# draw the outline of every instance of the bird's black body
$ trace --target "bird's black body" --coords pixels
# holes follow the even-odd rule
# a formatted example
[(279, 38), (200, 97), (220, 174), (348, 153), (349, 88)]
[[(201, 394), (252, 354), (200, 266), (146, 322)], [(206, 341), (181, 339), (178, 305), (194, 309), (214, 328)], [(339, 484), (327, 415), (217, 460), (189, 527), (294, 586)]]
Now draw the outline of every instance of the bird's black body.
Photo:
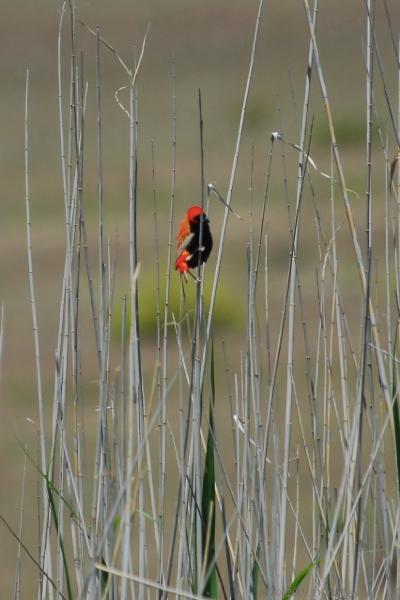
[[(185, 248), (191, 256), (187, 261), (189, 268), (195, 268), (200, 264), (207, 261), (213, 246), (213, 242), (208, 219), (204, 214), (204, 217), (198, 216), (190, 225), (191, 234), (193, 234), (190, 238)], [(200, 246), (200, 230), (202, 226), (201, 233), (202, 237)]]

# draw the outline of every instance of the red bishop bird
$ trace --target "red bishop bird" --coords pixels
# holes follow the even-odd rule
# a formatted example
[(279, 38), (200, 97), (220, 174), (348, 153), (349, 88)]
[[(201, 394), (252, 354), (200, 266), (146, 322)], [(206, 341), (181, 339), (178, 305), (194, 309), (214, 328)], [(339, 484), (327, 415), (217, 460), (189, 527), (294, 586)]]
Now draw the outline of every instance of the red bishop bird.
[[(187, 279), (187, 274), (194, 276), (189, 269), (193, 269), (207, 261), (212, 249), (213, 242), (208, 219), (205, 213), (201, 207), (195, 205), (188, 209), (185, 217), (181, 223), (177, 237), (178, 258), (175, 263), (175, 269), (181, 273)], [(202, 238), (200, 248), (200, 229)]]

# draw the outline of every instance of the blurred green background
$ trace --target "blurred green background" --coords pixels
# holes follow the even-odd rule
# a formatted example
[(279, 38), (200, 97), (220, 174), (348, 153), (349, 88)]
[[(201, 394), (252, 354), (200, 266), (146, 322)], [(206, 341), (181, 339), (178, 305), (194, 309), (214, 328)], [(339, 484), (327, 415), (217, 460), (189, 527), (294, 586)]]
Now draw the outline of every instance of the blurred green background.
[[(176, 202), (174, 232), (187, 207), (199, 201), (200, 186), (198, 88), (203, 98), (206, 181), (212, 181), (224, 196), (229, 178), (258, 4), (254, 1), (227, 0), (192, 2), (185, 0), (134, 2), (125, 0), (78, 1), (78, 17), (94, 28), (98, 24), (102, 35), (128, 61), (140, 48), (147, 25), (151, 23), (138, 83), (139, 105), (139, 248), (141, 267), (141, 305), (147, 376), (152, 376), (155, 357), (155, 283), (151, 142), (154, 146), (156, 186), (162, 275), (165, 269), (172, 174), (172, 119), (173, 63), (176, 74)], [(51, 405), (58, 312), (65, 252), (63, 195), (60, 162), (57, 75), (57, 42), (61, 3), (47, 0), (2, 2), (0, 26), (0, 170), (1, 192), (0, 215), (0, 301), (5, 305), (5, 337), (1, 376), (0, 433), (0, 468), (3, 475), (0, 512), (17, 530), (23, 458), (16, 436), (34, 452), (36, 430), (26, 419), (37, 419), (35, 368), (27, 271), (24, 175), (24, 101), (26, 68), (30, 74), (30, 176), (34, 266), (46, 402)], [(290, 0), (266, 3), (262, 17), (253, 80), (245, 122), (233, 204), (245, 220), (230, 219), (217, 310), (220, 337), (239, 343), (246, 313), (246, 251), (251, 225), (248, 212), (253, 205), (253, 228), (257, 233), (264, 188), (271, 131), (283, 131), (286, 138), (298, 143), (308, 48), (308, 37), (303, 2)], [(366, 23), (365, 8), (362, 0), (321, 0), (318, 16), (317, 35), (349, 187), (359, 194), (353, 205), (362, 237), (365, 187), (365, 88), (364, 45)], [(127, 83), (124, 73), (111, 53), (102, 47), (102, 101), (106, 227), (113, 253), (119, 255), (116, 285), (116, 313), (120, 308), (122, 295), (128, 292), (128, 136), (127, 117), (115, 103), (114, 91)], [(268, 204), (271, 311), (278, 327), (290, 248), (288, 201), (293, 215), (297, 155), (289, 146), (276, 145)], [(89, 84), (85, 130), (84, 196), (93, 266), (97, 266), (97, 182), (95, 74), (95, 40), (86, 29), (78, 27), (78, 48), (83, 52), (84, 78)], [(300, 262), (306, 314), (316, 315), (315, 266), (319, 260), (312, 202), (309, 198), (302, 217)], [(310, 115), (315, 118), (311, 154), (322, 171), (330, 171), (329, 137), (317, 79), (314, 72)], [(396, 102), (397, 70), (383, 3), (377, 3), (376, 29), (389, 95)], [(14, 583), (16, 544), (3, 528), (0, 549), (0, 598), (10, 597)], [(348, 294), (348, 309), (351, 316), (353, 296), (359, 298), (346, 223), (339, 233), (343, 280)], [(89, 323), (88, 334), (82, 341), (83, 387), (89, 400), (96, 400), (94, 342)], [(68, 122), (68, 85), (70, 69), (69, 16), (65, 14), (62, 35), (62, 64), (64, 120)], [(377, 245), (381, 244), (383, 227), (382, 190), (384, 163), (376, 143), (377, 167), (374, 181), (377, 191), (374, 213)], [(27, 545), (34, 550), (36, 521), (33, 493), (35, 476), (30, 467), (25, 531)], [(313, 180), (322, 216), (326, 215), (330, 191), (328, 182), (314, 173)], [(387, 114), (380, 81), (376, 75), (375, 98), (385, 135), (388, 130)], [(217, 247), (223, 211), (219, 203), (213, 203), (209, 214)], [(32, 598), (27, 582), (36, 571), (25, 561), (23, 597)], [(387, 2), (394, 24), (399, 27), (400, 5), (395, 1)], [(344, 220), (342, 205), (338, 203), (338, 221)], [(121, 102), (127, 102), (127, 93), (120, 91)], [(215, 262), (216, 251), (210, 260), (211, 269)], [(176, 290), (181, 284), (174, 273)], [(240, 358), (232, 355), (233, 366)]]

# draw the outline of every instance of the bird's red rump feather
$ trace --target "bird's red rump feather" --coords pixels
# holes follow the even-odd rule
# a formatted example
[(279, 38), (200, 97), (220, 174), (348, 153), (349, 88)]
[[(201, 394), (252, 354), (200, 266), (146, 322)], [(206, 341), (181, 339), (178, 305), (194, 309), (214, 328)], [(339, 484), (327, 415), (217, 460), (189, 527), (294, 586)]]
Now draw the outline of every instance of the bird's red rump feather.
[(190, 256), (189, 252), (185, 250), (177, 257), (175, 264), (175, 270), (179, 271), (183, 274), (188, 272), (189, 268), (188, 262), (187, 261)]

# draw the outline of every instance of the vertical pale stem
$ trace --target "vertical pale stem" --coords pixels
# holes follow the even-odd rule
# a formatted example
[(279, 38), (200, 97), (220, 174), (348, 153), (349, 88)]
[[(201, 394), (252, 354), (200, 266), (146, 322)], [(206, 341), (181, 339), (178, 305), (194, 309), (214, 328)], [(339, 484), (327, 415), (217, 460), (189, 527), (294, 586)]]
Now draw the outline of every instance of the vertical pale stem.
[(223, 222), (221, 230), (220, 239), (212, 289), (210, 301), (210, 305), (207, 322), (206, 336), (203, 353), (201, 369), (201, 382), (204, 379), (207, 351), (210, 338), (212, 320), (215, 303), (219, 277), (222, 261), (222, 257), (229, 214), (229, 207), (231, 203), (236, 174), (243, 128), (244, 119), (253, 71), (259, 27), (263, 5), (263, 0), (260, 0), (258, 10), (253, 38), (252, 49), (243, 100), (236, 142), (235, 150), (230, 177), (226, 201), (227, 206), (225, 209)]
[(104, 248), (104, 235), (103, 231), (104, 225), (104, 211), (103, 188), (103, 166), (102, 143), (101, 103), (101, 78), (100, 55), (100, 42), (99, 29), (97, 26), (96, 31), (96, 117), (97, 139), (97, 157), (98, 179), (97, 185), (98, 189), (98, 205), (99, 217), (98, 221), (99, 227), (98, 233), (99, 269), (99, 339), (100, 353), (104, 352), (104, 334), (105, 322), (104, 318), (105, 302), (105, 271)]
[[(42, 473), (47, 473), (44, 427), (44, 414), (43, 401), (42, 378), (40, 352), (39, 332), (36, 305), (35, 291), (33, 270), (32, 247), (31, 224), (30, 194), (29, 175), (29, 135), (28, 118), (29, 96), (29, 71), (27, 70), (26, 74), (24, 134), (25, 142), (24, 146), (25, 168), (25, 199), (27, 234), (27, 244), (28, 272), (32, 315), (35, 356), (37, 387), (38, 410), (39, 414), (39, 432), (38, 430), (41, 469)], [(45, 479), (42, 477), (43, 491), (44, 513), (45, 515), (40, 562), (47, 574), (51, 577), (52, 569), (49, 533), (49, 505)], [(43, 579), (42, 595), (46, 593), (47, 579)], [(49, 592), (52, 596), (52, 591), (50, 588)]]
[[(328, 93), (320, 61), (319, 53), (309, 7), (308, 0), (303, 0), (306, 11), (306, 15), (315, 56), (316, 67), (320, 84), (322, 96), (327, 118), (335, 161), (339, 177), (339, 182), (343, 198), (348, 223), (349, 227), (363, 293), (366, 294), (367, 288), (367, 283), (361, 250), (359, 244), (349, 197), (339, 150), (337, 145)], [(391, 414), (391, 399), (381, 347), (376, 317), (374, 307), (371, 299), (369, 299), (369, 308), (370, 322), (373, 339), (378, 370), (388, 414)], [(391, 422), (392, 431), (393, 433), (393, 422)]]
[[(164, 529), (165, 499), (166, 455), (167, 397), (168, 373), (168, 332), (170, 289), (171, 259), (172, 251), (172, 230), (175, 200), (176, 174), (176, 97), (175, 64), (173, 58), (172, 65), (172, 174), (170, 208), (169, 219), (168, 243), (165, 296), (164, 313), (163, 336), (162, 361), (162, 389), (159, 444), (160, 448), (159, 506), (160, 547), (158, 573), (160, 582), (164, 581)], [(185, 481), (185, 471), (184, 460), (181, 464), (180, 482), (179, 486), (181, 491)]]
[[(280, 533), (278, 567), (278, 593), (282, 595), (284, 587), (284, 566), (286, 531), (289, 466), (289, 460), (292, 418), (292, 388), (295, 321), (295, 301), (297, 270), (296, 264), (299, 228), (298, 223), (299, 219), (296, 218), (297, 225), (294, 232), (294, 239), (292, 243), (292, 249), (290, 271), (288, 317), (288, 343), (286, 377), (285, 427), (283, 469), (280, 515)], [(305, 157), (304, 148), (310, 91), (311, 73), (313, 58), (313, 47), (310, 41), (304, 98), (300, 138), (300, 145), (296, 200), (296, 216), (299, 212), (304, 174), (304, 161)], [(315, 28), (318, 1), (316, 0), (314, 6), (313, 25)]]

